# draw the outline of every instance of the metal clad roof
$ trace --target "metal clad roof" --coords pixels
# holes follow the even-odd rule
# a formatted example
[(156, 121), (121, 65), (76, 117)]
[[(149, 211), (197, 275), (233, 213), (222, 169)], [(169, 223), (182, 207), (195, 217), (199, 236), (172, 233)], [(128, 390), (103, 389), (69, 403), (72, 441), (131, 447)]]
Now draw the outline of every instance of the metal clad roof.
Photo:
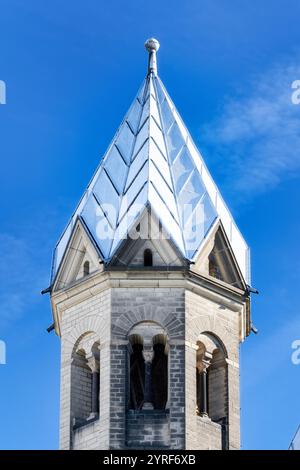
[(146, 206), (152, 208), (184, 257), (192, 261), (198, 254), (204, 240), (216, 219), (221, 219), (246, 282), (250, 282), (249, 273), (248, 248), (204, 163), (203, 158), (196, 147), (174, 105), (156, 72), (155, 50), (150, 49), (148, 74), (106, 153), (94, 175), (67, 227), (55, 249), (52, 273), (54, 279), (78, 216), (83, 219), (105, 261), (109, 261), (115, 253), (120, 243)]

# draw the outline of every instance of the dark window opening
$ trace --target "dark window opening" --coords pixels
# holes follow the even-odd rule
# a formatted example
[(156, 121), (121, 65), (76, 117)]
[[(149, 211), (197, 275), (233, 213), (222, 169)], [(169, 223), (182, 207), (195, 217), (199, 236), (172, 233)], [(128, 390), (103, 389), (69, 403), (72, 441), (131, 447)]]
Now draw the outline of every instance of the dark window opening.
[(146, 249), (144, 252), (144, 266), (153, 266), (153, 255), (151, 250), (150, 249)]
[(76, 429), (87, 424), (88, 423), (99, 418), (100, 382), (100, 359), (99, 342), (95, 342), (87, 356), (85, 349), (81, 348), (73, 350), (71, 369), (71, 416), (73, 429)]
[(141, 409), (144, 399), (144, 393), (145, 371), (145, 365), (142, 350), (143, 352), (143, 345), (139, 344), (133, 344), (132, 347), (132, 353), (130, 357), (130, 408), (136, 410)]
[(165, 345), (159, 343), (154, 345), (153, 349), (154, 351), (154, 356), (152, 364), (152, 387), (153, 405), (154, 409), (164, 410), (166, 406), (168, 395), (168, 358), (165, 352)]
[(203, 349), (200, 344), (197, 352), (196, 375), (196, 392), (197, 414), (201, 416), (208, 416), (211, 420), (213, 422), (220, 424), (222, 428), (222, 448), (224, 449), (228, 448), (228, 390), (228, 375), (227, 366), (224, 353), (219, 349), (215, 349), (209, 362), (209, 365), (205, 364)]
[(100, 375), (98, 371), (94, 371), (92, 375), (92, 387), (91, 391), (92, 399), (92, 413), (98, 416), (100, 407), (99, 399), (100, 379)]
[(200, 416), (204, 416), (209, 414), (208, 410), (209, 408), (209, 403), (208, 396), (209, 398), (208, 385), (208, 372), (199, 371), (197, 367), (196, 372), (196, 384), (197, 392), (196, 390), (197, 402), (197, 412)]
[(85, 262), (83, 266), (83, 272), (84, 276), (85, 276), (89, 275), (90, 271), (90, 265), (89, 261), (85, 261)]
[(215, 278), (220, 280), (224, 280), (219, 266), (218, 265), (215, 259), (215, 257), (212, 252), (209, 258), (209, 275)]

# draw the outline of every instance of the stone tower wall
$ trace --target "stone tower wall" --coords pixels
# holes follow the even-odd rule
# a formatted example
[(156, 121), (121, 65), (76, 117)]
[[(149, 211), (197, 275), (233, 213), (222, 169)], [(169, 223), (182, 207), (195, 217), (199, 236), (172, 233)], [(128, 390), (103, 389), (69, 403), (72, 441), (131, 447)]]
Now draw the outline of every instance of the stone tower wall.
[[(239, 328), (240, 322), (239, 313), (224, 306), (221, 299), (209, 299), (187, 290), (185, 295), (186, 315), (186, 411), (186, 430), (187, 436), (186, 449), (219, 449), (223, 446), (233, 449), (240, 449), (240, 409), (239, 386)], [(221, 425), (201, 417), (195, 414), (196, 404), (195, 350), (199, 334), (204, 332), (212, 333), (222, 342), (227, 352), (227, 396), (220, 396), (225, 390), (215, 389), (210, 389), (210, 395), (221, 401), (227, 398), (229, 427), (228, 432), (229, 442), (225, 443)]]
[[(184, 448), (185, 444), (185, 416), (184, 371), (184, 288), (159, 288), (144, 287), (142, 288), (121, 288), (112, 290), (112, 311), (111, 315), (112, 325), (111, 339), (112, 343), (111, 352), (111, 372), (112, 376), (111, 391), (110, 447), (114, 449), (125, 448), (131, 445), (137, 446), (137, 434), (139, 434), (139, 448), (166, 447), (177, 449)], [(128, 334), (132, 327), (144, 321), (156, 322), (165, 329), (169, 338), (169, 408), (167, 412), (158, 413), (153, 410), (142, 412), (128, 411), (128, 392), (129, 388), (128, 365)]]
[[(100, 292), (100, 284), (92, 289), (83, 289), (82, 285), (73, 288), (68, 300), (60, 304), (61, 316), (61, 423), (60, 428), (62, 449), (116, 449), (139, 448), (204, 449), (239, 448), (240, 443), (239, 422), (239, 346), (241, 305), (234, 301), (226, 301), (210, 291), (194, 292), (188, 288), (183, 280), (171, 280), (166, 283), (175, 287), (159, 287), (162, 283), (144, 279), (141, 287), (136, 287), (138, 280), (126, 287), (106, 285)], [(149, 410), (135, 411), (129, 409), (129, 361), (128, 336), (132, 328), (145, 322), (161, 325), (168, 337), (168, 404), (165, 411)], [(226, 365), (226, 387), (222, 389), (210, 389), (210, 396), (214, 397), (215, 406), (227, 399), (229, 426), (226, 433), (221, 425), (196, 414), (196, 377), (195, 373), (197, 341), (201, 333), (208, 333), (216, 336), (227, 352)], [(72, 376), (72, 354), (79, 341), (91, 332), (93, 341), (98, 338), (100, 345), (100, 418), (87, 423), (83, 426), (73, 429), (71, 409), (71, 384), (77, 379)], [(80, 386), (76, 385), (76, 399), (80, 398)], [(86, 389), (82, 388), (82, 400), (86, 395)], [(211, 374), (224, 374), (219, 370)]]
[[(62, 311), (61, 328), (61, 380), (60, 433), (60, 449), (107, 449), (109, 445), (109, 431), (110, 425), (109, 418), (110, 406), (109, 408), (110, 398), (110, 313), (111, 309), (110, 290), (108, 289), (95, 295), (80, 293), (82, 300), (80, 301), (76, 295), (76, 289), (73, 293), (75, 296), (74, 305)], [(101, 395), (100, 408), (100, 412), (101, 420), (94, 421), (73, 431), (73, 427), (71, 411), (72, 353), (78, 341), (83, 337), (92, 332), (98, 337), (100, 344), (100, 391)], [(86, 392), (82, 384), (82, 400), (85, 400)]]

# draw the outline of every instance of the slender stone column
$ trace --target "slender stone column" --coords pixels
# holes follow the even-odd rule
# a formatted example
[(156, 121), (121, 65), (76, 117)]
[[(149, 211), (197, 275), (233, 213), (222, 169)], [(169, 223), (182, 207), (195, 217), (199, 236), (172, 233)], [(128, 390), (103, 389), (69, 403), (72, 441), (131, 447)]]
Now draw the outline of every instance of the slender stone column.
[(166, 343), (164, 352), (167, 357), (167, 401), (165, 407), (165, 409), (169, 409), (170, 407), (170, 364), (171, 366), (170, 349), (169, 344), (167, 341)]
[(152, 344), (150, 345), (144, 345), (143, 354), (143, 355), (145, 362), (145, 379), (144, 396), (144, 400), (142, 409), (144, 410), (149, 409), (153, 409), (153, 405), (152, 400), (153, 400), (152, 393), (152, 362), (154, 355), (153, 348)]
[(92, 394), (91, 399), (91, 413), (89, 418), (91, 418), (96, 417), (99, 413), (99, 384), (100, 380), (99, 373), (99, 362), (93, 355), (88, 358), (87, 359), (89, 368), (91, 369), (92, 375), (92, 385), (91, 390)]
[(99, 398), (98, 400), (99, 392), (99, 372), (95, 371), (92, 374), (92, 413), (98, 414), (99, 412)]
[(198, 370), (197, 379), (198, 383), (197, 384), (197, 392), (198, 390), (197, 398), (197, 402), (196, 413), (201, 416), (208, 417), (208, 383), (207, 370), (210, 364), (211, 356), (210, 354), (206, 353), (201, 359), (197, 361), (197, 372)]
[(200, 412), (201, 416), (208, 416), (208, 402), (207, 391), (208, 393), (207, 384), (207, 370), (205, 367), (201, 373), (200, 372), (201, 390), (201, 399), (200, 404), (201, 408)]

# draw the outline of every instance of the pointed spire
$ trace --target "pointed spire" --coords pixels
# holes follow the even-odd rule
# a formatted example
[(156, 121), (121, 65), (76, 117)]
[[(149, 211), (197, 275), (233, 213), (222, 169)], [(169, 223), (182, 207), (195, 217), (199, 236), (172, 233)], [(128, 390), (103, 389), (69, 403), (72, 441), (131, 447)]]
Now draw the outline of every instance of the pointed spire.
[(157, 73), (157, 68), (156, 53), (158, 50), (160, 46), (159, 42), (154, 38), (149, 38), (145, 43), (145, 47), (148, 52), (149, 52), (148, 67), (148, 74), (149, 76), (152, 72), (156, 77)]
[(158, 41), (152, 38), (146, 41), (145, 46), (149, 54), (148, 75), (117, 132), (59, 242), (56, 246), (53, 267), (53, 280), (58, 270), (78, 217), (85, 225), (103, 260), (108, 263), (115, 255), (120, 244), (124, 240), (144, 209), (150, 207), (162, 223), (162, 226), (184, 257), (192, 261), (196, 259), (205, 243), (209, 232), (217, 221), (221, 220), (238, 263), (247, 283), (250, 285), (248, 248), (205, 165), (202, 157), (192, 140), (183, 122), (165, 88), (157, 76), (156, 53), (159, 47)]

